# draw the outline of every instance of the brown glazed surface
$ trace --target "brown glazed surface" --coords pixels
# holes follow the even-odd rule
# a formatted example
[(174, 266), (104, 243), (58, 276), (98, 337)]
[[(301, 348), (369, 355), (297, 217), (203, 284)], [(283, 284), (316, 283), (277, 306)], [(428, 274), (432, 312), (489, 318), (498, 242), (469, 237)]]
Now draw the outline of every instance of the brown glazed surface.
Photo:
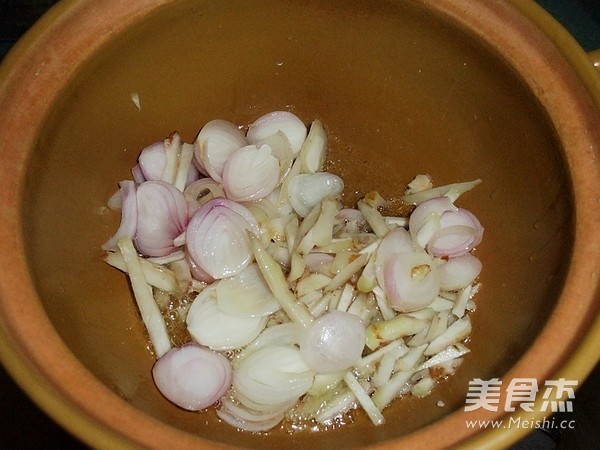
[[(464, 418), (492, 418), (492, 413), (464, 414), (462, 409), (469, 379), (517, 376), (550, 379), (573, 352), (596, 318), (600, 241), (596, 224), (600, 188), (597, 162), (599, 118), (588, 92), (559, 51), (508, 2), (396, 1), (353, 2), (282, 0), (242, 1), (101, 1), (67, 1), (11, 55), (12, 72), (4, 74), (0, 103), (5, 109), (0, 121), (2, 156), (2, 237), (8, 248), (2, 259), (0, 318), (8, 367), (38, 402), (64, 425), (94, 446), (114, 446), (131, 440), (144, 447), (171, 448), (214, 443), (257, 448), (336, 448), (390, 444), (436, 448), (459, 442), (475, 432), (464, 427)], [(219, 422), (213, 412), (187, 413), (171, 405), (156, 392), (149, 373), (154, 361), (125, 276), (102, 263), (100, 246), (116, 229), (120, 217), (104, 207), (120, 180), (127, 178), (141, 148), (177, 130), (190, 143), (204, 122), (217, 117), (245, 125), (265, 112), (289, 108), (307, 123), (318, 117), (327, 127), (330, 138), (330, 169), (345, 178), (347, 203), (375, 188), (386, 198), (397, 199), (415, 174), (430, 173), (436, 185), (479, 178), (484, 182), (458, 202), (476, 213), (487, 231), (477, 252), (484, 266), (468, 356), (457, 375), (445, 381), (426, 399), (401, 399), (384, 412), (388, 423), (375, 428), (359, 412), (351, 425), (325, 432), (289, 434), (283, 430), (260, 435), (242, 434)], [(567, 374), (582, 378), (598, 358), (597, 350), (580, 357), (590, 364)], [(131, 102), (132, 92), (139, 94), (141, 110)], [(516, 2), (527, 13), (532, 14), (527, 2)], [(479, 31), (469, 31), (464, 23), (475, 24)]]

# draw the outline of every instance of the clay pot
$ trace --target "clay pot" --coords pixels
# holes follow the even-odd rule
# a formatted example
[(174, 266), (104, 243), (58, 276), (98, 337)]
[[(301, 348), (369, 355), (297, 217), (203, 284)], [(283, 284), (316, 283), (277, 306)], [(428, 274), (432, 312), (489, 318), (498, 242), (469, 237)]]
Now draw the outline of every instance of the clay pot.
[[(30, 31), (3, 63), (0, 78), (1, 225), (0, 230), (0, 347), (3, 363), (18, 382), (45, 411), (82, 440), (95, 447), (204, 448), (220, 445), (279, 448), (338, 448), (369, 445), (432, 449), (454, 445), (504, 447), (530, 430), (523, 428), (492, 430), (466, 427), (465, 420), (542, 417), (518, 407), (513, 414), (504, 407), (504, 393), (497, 411), (463, 411), (469, 380), (533, 378), (540, 384), (560, 377), (581, 382), (598, 361), (600, 345), (598, 302), (600, 274), (600, 79), (587, 56), (566, 32), (530, 0), (495, 2), (442, 0), (353, 2), (276, 0), (251, 1), (75, 0), (61, 2)], [(162, 398), (151, 382), (152, 355), (125, 276), (102, 262), (100, 245), (114, 232), (120, 218), (104, 208), (118, 181), (127, 178), (141, 148), (178, 130), (189, 143), (204, 122), (217, 117), (247, 124), (266, 111), (289, 108), (307, 122), (320, 117), (331, 136), (331, 162), (347, 182), (346, 198), (351, 203), (354, 193), (376, 189), (392, 199), (417, 173), (429, 173), (437, 184), (481, 178), (484, 183), (464, 197), (464, 205), (476, 213), (487, 231), (477, 253), (484, 266), (469, 353), (457, 375), (443, 381), (428, 398), (399, 400), (385, 411), (387, 424), (376, 428), (359, 412), (353, 424), (324, 432), (246, 434), (219, 422), (212, 410), (195, 415), (178, 409)], [(132, 93), (140, 97), (139, 110), (132, 101)]]

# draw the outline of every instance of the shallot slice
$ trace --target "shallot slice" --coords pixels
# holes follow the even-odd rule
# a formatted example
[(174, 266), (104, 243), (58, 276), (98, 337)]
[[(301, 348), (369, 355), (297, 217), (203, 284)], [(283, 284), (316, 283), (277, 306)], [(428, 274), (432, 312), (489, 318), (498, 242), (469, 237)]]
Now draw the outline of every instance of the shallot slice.
[(270, 146), (272, 155), (278, 160), (279, 166), (279, 177), (278, 184), (282, 182), (290, 171), (294, 161), (294, 157), (290, 143), (286, 135), (283, 132), (279, 131), (273, 135), (259, 141), (254, 144), (259, 148), (265, 145)]
[(216, 280), (205, 271), (198, 266), (190, 256), (187, 251), (185, 254), (185, 260), (189, 266), (190, 272), (194, 279), (204, 283), (210, 284)]
[(102, 249), (112, 251), (116, 251), (118, 242), (121, 238), (126, 237), (132, 238), (135, 234), (138, 221), (138, 208), (137, 203), (135, 182), (128, 180), (120, 182), (121, 214), (121, 222), (117, 231), (107, 242), (102, 245)]
[(273, 135), (279, 131), (283, 132), (290, 142), (294, 156), (298, 154), (307, 136), (307, 126), (294, 114), (287, 111), (276, 111), (267, 114), (259, 118), (249, 126), (246, 137), (250, 143), (255, 143), (268, 137)]
[(152, 370), (152, 374), (156, 385), (160, 392), (170, 401), (181, 408), (192, 411), (198, 411), (206, 408), (217, 402), (225, 393), (231, 384), (232, 376), (232, 368), (228, 359), (222, 355), (198, 344), (190, 343), (178, 348), (173, 348), (156, 362)]
[(251, 145), (240, 148), (231, 155), (225, 164), (222, 173), (223, 183), (227, 197), (232, 200), (241, 202), (258, 200), (264, 198), (270, 194), (279, 182), (280, 176), (279, 160), (273, 154), (270, 146), (264, 144), (259, 147)]
[(413, 252), (415, 249), (414, 244), (408, 231), (402, 227), (398, 227), (393, 229), (382, 239), (377, 248), (373, 268), (380, 286), (385, 286), (385, 272), (383, 269), (385, 263), (389, 258), (395, 254), (403, 252)]
[(246, 317), (228, 314), (219, 309), (217, 302), (214, 297), (216, 289), (214, 284), (204, 290), (196, 297), (187, 314), (186, 321), (188, 331), (195, 341), (214, 350), (228, 350), (240, 348), (253, 341), (265, 327), (267, 318), (263, 317)]
[(137, 227), (135, 241), (138, 250), (146, 256), (166, 256), (178, 248), (173, 241), (187, 228), (188, 220), (187, 204), (183, 193), (170, 184), (162, 181), (147, 181), (138, 186), (136, 194), (137, 200)]
[(305, 363), (298, 349), (292, 346), (274, 344), (262, 347), (241, 360), (234, 373), (232, 384), (238, 394), (259, 405), (271, 405), (271, 409), (296, 401), (299, 397), (305, 394), (312, 385), (315, 374)]
[(264, 317), (273, 313), (281, 308), (280, 304), (271, 292), (269, 287), (263, 277), (257, 264), (251, 264), (238, 274), (220, 281), (216, 288), (217, 301), (220, 310), (228, 314), (245, 317)]
[[(266, 412), (262, 411), (256, 411), (240, 403), (236, 402), (229, 397), (224, 397), (221, 401), (221, 407), (217, 412), (225, 410), (239, 420), (243, 422), (251, 422), (255, 425), (273, 420), (279, 418), (274, 425), (276, 425), (283, 417), (285, 410), (276, 409), (276, 410)], [(243, 426), (239, 428), (248, 429), (247, 427)]]
[(439, 221), (441, 216), (447, 211), (456, 211), (457, 209), (449, 198), (445, 197), (437, 197), (425, 201), (416, 207), (409, 219), (409, 231), (415, 242), (422, 248), (426, 248), (427, 244), (433, 235), (440, 227)]
[(402, 252), (413, 252), (415, 249), (409, 233), (405, 228), (397, 227), (390, 231), (381, 241), (377, 249), (376, 256), (376, 271), (379, 272), (388, 258), (394, 254)]
[(146, 180), (161, 180), (167, 163), (167, 158), (165, 152), (164, 141), (159, 141), (143, 149), (138, 158), (139, 167)]
[(430, 255), (424, 252), (417, 251), (396, 253), (385, 262), (384, 269), (384, 283), (383, 288), (390, 306), (398, 311), (405, 312), (414, 311), (425, 307), (433, 301), (439, 293), (440, 285), (436, 264)]
[(265, 413), (257, 412), (253, 412), (243, 406), (234, 405), (231, 401), (224, 401), (221, 408), (217, 411), (217, 415), (221, 420), (238, 429), (253, 432), (267, 431), (275, 427), (285, 417), (285, 412), (277, 411), (275, 413), (269, 412)]
[(288, 186), (288, 194), (289, 200), (293, 208), (301, 217), (305, 217), (313, 207), (317, 205), (327, 196), (337, 196), (342, 193), (344, 186), (343, 180), (336, 175), (326, 172), (320, 172), (312, 174), (299, 174), (290, 179)]
[(478, 258), (469, 253), (451, 258), (441, 264), (438, 268), (438, 272), (440, 280), (440, 289), (450, 291), (462, 289), (473, 283), (481, 271), (482, 265)]
[(273, 325), (265, 328), (257, 338), (244, 348), (238, 357), (242, 358), (263, 347), (270, 345), (290, 345), (295, 346), (299, 343), (302, 336), (303, 328), (299, 324), (292, 322), (285, 322), (285, 323)]
[(450, 198), (444, 196), (429, 199), (418, 205), (413, 212), (409, 220), (409, 227), (411, 235), (419, 246), (435, 256), (444, 257), (458, 256), (469, 252), (482, 240), (483, 228), (476, 217), (466, 209), (455, 207)]
[(254, 217), (245, 207), (230, 200), (220, 198), (216, 198), (202, 205), (190, 220), (186, 232), (186, 247), (192, 261), (212, 278), (219, 279), (237, 274), (249, 265), (253, 258), (249, 237), (247, 231), (259, 232), (258, 226)]
[(219, 197), (224, 197), (225, 193), (222, 184), (215, 181), (212, 178), (208, 177), (206, 178), (202, 178), (194, 181), (187, 186), (184, 191), (184, 195), (188, 203), (188, 213), (191, 218), (201, 205), (214, 198)]
[(346, 370), (356, 363), (360, 359), (365, 343), (366, 332), (365, 327), (360, 318), (350, 313), (335, 310), (325, 314), (314, 321), (305, 332), (300, 344), (300, 352), (307, 365), (314, 371), (318, 373), (333, 373)]
[(164, 181), (174, 184), (180, 191), (187, 185), (199, 178), (199, 171), (192, 163), (194, 147), (190, 144), (181, 143), (181, 139), (178, 133), (173, 133), (171, 137), (164, 141), (157, 142), (143, 149), (138, 158), (138, 163), (132, 170), (135, 180), (139, 183), (146, 181)]
[(142, 171), (139, 163), (132, 167), (131, 172), (135, 182), (139, 184), (140, 184), (147, 180)]
[(232, 123), (224, 120), (216, 119), (206, 123), (197, 136), (195, 144), (195, 155), (202, 167), (209, 175), (213, 179), (218, 182), (222, 181), (222, 175), (225, 164), (231, 155), (240, 148), (247, 144), (245, 137), (239, 127)]
[(428, 241), (427, 246), (427, 250), (435, 256), (440, 256), (451, 257), (463, 255), (471, 251), (477, 245), (481, 242), (483, 233), (483, 228), (476, 217), (466, 209), (459, 208), (455, 211), (452, 210), (444, 212), (440, 217), (439, 222), (439, 228)]

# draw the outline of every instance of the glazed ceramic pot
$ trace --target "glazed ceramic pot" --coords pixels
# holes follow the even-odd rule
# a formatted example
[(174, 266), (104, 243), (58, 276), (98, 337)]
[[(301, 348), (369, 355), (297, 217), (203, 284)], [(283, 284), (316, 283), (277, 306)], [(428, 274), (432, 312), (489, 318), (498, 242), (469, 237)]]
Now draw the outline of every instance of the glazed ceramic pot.
[[(506, 446), (531, 430), (524, 428), (497, 430), (466, 427), (465, 420), (540, 418), (547, 414), (508, 409), (465, 411), (465, 399), (470, 379), (535, 379), (538, 383), (561, 378), (582, 382), (600, 355), (598, 304), (600, 269), (600, 79), (588, 57), (559, 25), (531, 1), (408, 0), (355, 2), (278, 0), (250, 1), (184, 0), (67, 0), (56, 6), (28, 33), (3, 62), (0, 77), (1, 224), (0, 229), (0, 347), (3, 364), (39, 406), (71, 432), (93, 447), (204, 448), (223, 446), (283, 448), (385, 447), (422, 448)], [(352, 204), (356, 195), (376, 188), (386, 198), (399, 198), (405, 185), (418, 173), (429, 173), (437, 185), (479, 178), (484, 182), (464, 198), (465, 206), (476, 212), (487, 232), (477, 252), (483, 267), (468, 356), (456, 375), (442, 381), (429, 398), (400, 398), (385, 411), (386, 424), (376, 428), (358, 411), (351, 424), (327, 431), (289, 433), (279, 430), (261, 434), (240, 433), (218, 420), (213, 410), (190, 414), (168, 403), (154, 388), (150, 371), (154, 361), (125, 276), (102, 262), (101, 244), (114, 232), (120, 218), (105, 207), (119, 180), (127, 178), (141, 148), (178, 130), (189, 143), (204, 123), (216, 117), (247, 124), (266, 111), (289, 109), (307, 122), (319, 117), (330, 133), (330, 164), (346, 181), (345, 201)]]

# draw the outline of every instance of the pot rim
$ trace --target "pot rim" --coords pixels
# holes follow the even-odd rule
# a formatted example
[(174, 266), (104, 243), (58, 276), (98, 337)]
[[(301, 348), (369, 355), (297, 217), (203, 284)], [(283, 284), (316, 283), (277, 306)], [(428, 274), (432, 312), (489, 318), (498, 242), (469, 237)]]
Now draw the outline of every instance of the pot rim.
[[(42, 409), (73, 434), (95, 447), (126, 448), (134, 444), (159, 446), (167, 434), (170, 438), (177, 436), (183, 446), (197, 447), (201, 442), (207, 449), (218, 445), (167, 426), (137, 410), (99, 381), (78, 361), (54, 331), (32, 286), (21, 242), (21, 225), (18, 217), (21, 180), (0, 180), (4, 210), (0, 217), (8, 226), (0, 230), (0, 238), (13, 237), (5, 254), (19, 257), (0, 256), (0, 261), (22, 269), (18, 274), (0, 273), (0, 308), (0, 314), (9, 310), (24, 315), (21, 328), (0, 318), (0, 358), (13, 378)], [(0, 67), (0, 105), (9, 104), (9, 97), (17, 92), (19, 79), (37, 79), (37, 84), (67, 83), (78, 68), (77, 64), (69, 65), (77, 49), (85, 48), (86, 59), (128, 26), (170, 2), (166, 0), (148, 0), (137, 10), (130, 2), (122, 1), (122, 20), (117, 23), (109, 22), (99, 14), (90, 21), (90, 8), (99, 11), (121, 9), (114, 1), (63, 0), (53, 7), (22, 39), (9, 53)], [(513, 8), (530, 24), (510, 24), (531, 31), (531, 22), (537, 27), (540, 40), (550, 41), (571, 70), (570, 81), (579, 83), (570, 94), (579, 96), (584, 89), (591, 103), (583, 107), (587, 112), (600, 109), (600, 78), (585, 53), (568, 32), (540, 7), (530, 0), (510, 0), (501, 5), (479, 5), (472, 7), (472, 18), (483, 17), (480, 30), (483, 34), (487, 17), (480, 12), (492, 13)], [(582, 310), (576, 312), (584, 328), (566, 345), (561, 342), (562, 354), (572, 353), (561, 366), (545, 363), (545, 374), (548, 378), (584, 379), (600, 359), (600, 319), (596, 311)], [(577, 207), (574, 252), (588, 256), (590, 262), (585, 268), (570, 266), (568, 277), (578, 280), (600, 274), (600, 253), (589, 246), (592, 241), (600, 248), (600, 236), (583, 236), (591, 223), (600, 219), (600, 212), (584, 211), (596, 201), (590, 193), (600, 193), (600, 167), (594, 167), (596, 177), (581, 186), (574, 186), (576, 199), (583, 198), (586, 204)], [(467, 448), (485, 448), (506, 447), (531, 430), (522, 427), (459, 435), (455, 439)], [(598, 279), (589, 280), (583, 288), (567, 282), (556, 309), (533, 346), (539, 349), (543, 339), (556, 344), (557, 336), (551, 336), (558, 326), (560, 312), (572, 307), (572, 303), (563, 300), (579, 294), (585, 288), (593, 290), (584, 294), (589, 298), (598, 297)], [(458, 425), (465, 420), (464, 412), (456, 411), (448, 416), (423, 429), (375, 447), (383, 447), (400, 443), (415, 446), (423, 445), (423, 435), (431, 432), (441, 423)], [(34, 99), (35, 87), (18, 94), (33, 102), (38, 109), (35, 123), (43, 123), (47, 99)], [(506, 376), (526, 376), (527, 369), (540, 361), (532, 358), (530, 349), (521, 360)], [(70, 51), (49, 62), (48, 55), (57, 38)], [(150, 432), (134, 441), (126, 433), (136, 428), (140, 420), (147, 424)], [(460, 16), (449, 1), (422, 0), (423, 4), (442, 5), (445, 14)], [(48, 352), (35, 352), (35, 347), (29, 341), (32, 337), (53, 336), (46, 340)], [(589, 156), (597, 155), (600, 138), (597, 133), (585, 142), (590, 143)], [(26, 164), (27, 152), (11, 156), (10, 163), (19, 168)], [(62, 380), (70, 380), (75, 384), (68, 390), (51, 382), (60, 372)], [(8, 298), (31, 298), (31, 304), (22, 306), (8, 304)], [(21, 117), (0, 118), (0, 130), (7, 124), (15, 127)], [(35, 136), (26, 136), (20, 144), (23, 150), (35, 145)], [(424, 441), (428, 446), (444, 444), (439, 436)], [(103, 403), (92, 406), (89, 400), (100, 398), (90, 392), (102, 393)], [(87, 18), (96, 31), (81, 33)], [(541, 99), (550, 108), (557, 108), (552, 97)], [(565, 124), (557, 123), (559, 134), (569, 135)], [(566, 154), (567, 161), (573, 166), (577, 160)], [(51, 68), (69, 68), (67, 73)], [(0, 136), (0, 147), (4, 146), (5, 137)], [(79, 39), (72, 44), (68, 39), (75, 36)], [(517, 411), (509, 417), (525, 416)], [(490, 415), (486, 419), (497, 419), (499, 414)], [(583, 179), (583, 174), (575, 173), (576, 179)], [(586, 317), (594, 311), (597, 317)], [(574, 342), (583, 336), (581, 343)]]

